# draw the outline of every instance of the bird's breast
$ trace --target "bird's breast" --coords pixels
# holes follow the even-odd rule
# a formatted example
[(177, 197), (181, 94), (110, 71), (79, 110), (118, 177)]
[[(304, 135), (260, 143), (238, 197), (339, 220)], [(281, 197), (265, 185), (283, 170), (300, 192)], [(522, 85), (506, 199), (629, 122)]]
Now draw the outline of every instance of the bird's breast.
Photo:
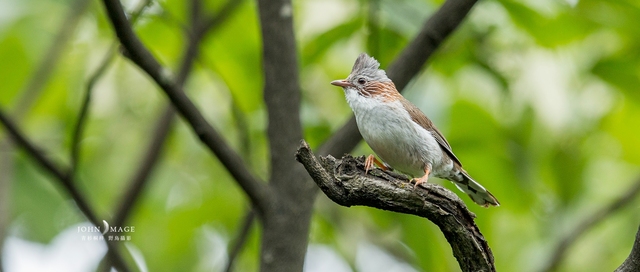
[(384, 161), (399, 171), (415, 176), (420, 176), (424, 174), (425, 165), (430, 164), (432, 165), (442, 160), (442, 152), (435, 139), (431, 133), (414, 122), (399, 101), (385, 102), (375, 100), (370, 98), (365, 104), (352, 105), (355, 114), (358, 127), (364, 139), (376, 154)]

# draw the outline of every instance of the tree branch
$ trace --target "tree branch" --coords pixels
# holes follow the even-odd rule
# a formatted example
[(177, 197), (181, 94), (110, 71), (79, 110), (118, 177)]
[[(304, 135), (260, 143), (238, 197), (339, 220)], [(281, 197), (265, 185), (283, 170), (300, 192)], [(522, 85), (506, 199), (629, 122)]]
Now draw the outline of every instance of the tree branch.
[(114, 56), (114, 52), (116, 52), (116, 47), (112, 46), (107, 53), (99, 66), (96, 70), (90, 77), (86, 86), (85, 91), (77, 121), (72, 136), (71, 143), (70, 162), (71, 160), (70, 171), (70, 175), (74, 175), (76, 172), (78, 167), (80, 156), (80, 143), (88, 115), (93, 89), (95, 85), (102, 76), (112, 62)]
[(55, 37), (51, 45), (43, 55), (44, 57), (36, 70), (30, 78), (26, 86), (20, 91), (21, 95), (12, 113), (19, 122), (25, 113), (27, 113), (31, 105), (39, 95), (38, 95), (48, 81), (51, 75), (55, 70), (56, 65), (67, 44), (68, 40), (72, 37), (81, 18), (88, 8), (91, 0), (76, 0), (68, 6), (72, 9), (66, 14), (65, 19)]
[[(405, 88), (412, 78), (416, 76), (429, 58), (443, 41), (454, 31), (467, 15), (477, 0), (447, 0), (436, 13), (427, 20), (419, 33), (403, 50), (400, 54), (389, 66), (386, 70), (388, 76), (394, 83), (400, 92)], [(330, 154), (334, 156), (338, 156), (351, 150), (359, 143), (362, 138), (356, 126), (355, 117), (353, 117), (348, 121), (329, 138), (319, 149), (319, 154), (324, 155)]]
[[(89, 78), (86, 87), (81, 107), (71, 140), (71, 149), (70, 156), (71, 164), (70, 168), (71, 174), (75, 174), (77, 169), (80, 157), (80, 142), (88, 116), (91, 99), (94, 86), (106, 71), (112, 62), (117, 51), (117, 43), (114, 43), (105, 55), (101, 63)], [(131, 22), (135, 23), (144, 10), (150, 5), (151, 0), (146, 0), (141, 3), (131, 15)]]
[(130, 59), (144, 71), (158, 84), (168, 97), (175, 108), (188, 123), (199, 138), (217, 157), (226, 168), (247, 195), (254, 206), (258, 208), (258, 212), (262, 213), (262, 209), (271, 203), (270, 188), (254, 176), (250, 172), (245, 166), (240, 156), (228, 145), (224, 139), (207, 121), (194, 104), (181, 89), (167, 74), (165, 68), (161, 66), (141, 42), (132, 30), (118, 0), (103, 0), (109, 18), (120, 41), (129, 54)]
[(284, 190), (290, 190), (284, 195), (308, 198), (305, 194), (300, 192), (300, 188), (304, 183), (291, 183), (296, 178), (290, 174), (295, 173), (289, 169), (297, 166), (290, 157), (295, 151), (299, 141), (302, 137), (302, 127), (299, 114), (301, 95), (298, 74), (297, 52), (293, 26), (293, 8), (290, 0), (281, 0), (271, 1), (259, 0), (258, 5), (263, 45), (264, 99), (268, 114), (268, 125), (267, 130), (270, 152), (271, 176), (269, 181), (279, 189)]
[(236, 259), (239, 255), (244, 245), (245, 244), (250, 233), (251, 228), (255, 220), (255, 213), (252, 207), (245, 216), (240, 229), (235, 240), (230, 244), (229, 250), (226, 267), (224, 270), (225, 272), (229, 272), (233, 271), (233, 267)]
[[(73, 199), (77, 206), (90, 222), (96, 226), (100, 226), (101, 222), (82, 194), (75, 185), (73, 176), (69, 175), (69, 171), (65, 171), (53, 162), (46, 158), (43, 152), (28, 140), (13, 122), (5, 115), (4, 111), (0, 108), (0, 121), (5, 127), (16, 144), (21, 147), (43, 168), (48, 172), (55, 177), (55, 179)], [(129, 271), (116, 244), (105, 239), (105, 242), (109, 249), (108, 253), (113, 260), (116, 268), (125, 271)]]
[(614, 272), (631, 272), (640, 271), (640, 227), (639, 227), (632, 250), (630, 254), (627, 258)]
[[(219, 25), (226, 21), (231, 14), (236, 10), (243, 1), (244, 0), (228, 0), (226, 4), (217, 12), (215, 16), (212, 16), (202, 22), (202, 26), (199, 29), (200, 32), (207, 32), (207, 30), (215, 28)], [(203, 33), (199, 35), (205, 35)]]
[[(625, 206), (632, 202), (640, 192), (640, 177), (630, 187), (630, 188), (624, 191), (625, 193), (620, 196), (608, 205), (597, 211), (585, 219), (572, 231), (568, 235), (562, 239), (553, 252), (549, 261), (542, 271), (547, 272), (556, 270), (566, 255), (569, 248), (583, 235), (589, 230)], [(636, 262), (640, 262), (639, 258)]]
[[(149, 177), (161, 154), (162, 147), (171, 129), (175, 115), (175, 111), (172, 105), (170, 104), (164, 107), (162, 115), (156, 122), (154, 128), (153, 137), (138, 168), (130, 180), (128, 189), (120, 202), (121, 204), (117, 210), (114, 219), (115, 225), (122, 225), (128, 217), (135, 203), (143, 189)], [(194, 0), (192, 3), (192, 20), (190, 29), (187, 30), (187, 45), (184, 52), (176, 80), (176, 85), (182, 87), (186, 81), (196, 59), (198, 55), (198, 50), (200, 43), (207, 33), (211, 33), (221, 25), (225, 20), (216, 18), (227, 18), (235, 9), (240, 1), (231, 0), (223, 7), (219, 13), (206, 20), (208, 23), (201, 23), (204, 21), (200, 16), (198, 7), (200, 0)], [(209, 22), (217, 22), (212, 24)]]
[(261, 238), (261, 254), (260, 271), (267, 272), (302, 271), (307, 248), (312, 211), (317, 189), (312, 183), (305, 179), (303, 168), (292, 159), (291, 155), (295, 153), (299, 140), (303, 137), (300, 117), (301, 95), (299, 80), (297, 50), (293, 22), (294, 9), (291, 0), (257, 0), (262, 40), (262, 55), (264, 79), (263, 97), (267, 111), (267, 135), (269, 143), (270, 167), (269, 184), (276, 196), (275, 200), (268, 210), (267, 217), (263, 220), (263, 230)]
[[(157, 119), (154, 127), (153, 138), (149, 144), (138, 167), (127, 184), (129, 184), (117, 207), (113, 221), (114, 225), (119, 226), (123, 225), (130, 215), (133, 209), (145, 187), (153, 170), (157, 164), (162, 153), (163, 146), (171, 130), (176, 113), (172, 105), (168, 103), (162, 111), (161, 117)], [(201, 13), (200, 0), (191, 0), (191, 21), (189, 29), (186, 29), (187, 43), (178, 72), (178, 75), (175, 81), (177, 86), (183, 87), (192, 69), (199, 52), (199, 47), (201, 42), (207, 34), (212, 32), (220, 26), (238, 6), (241, 1), (230, 0), (216, 15), (204, 20)], [(103, 265), (104, 271), (108, 271), (107, 260), (103, 259)]]
[(303, 141), (296, 155), (296, 159), (303, 164), (320, 189), (332, 200), (340, 205), (348, 207), (358, 205), (367, 206), (390, 211), (415, 215), (426, 218), (434, 223), (440, 228), (450, 245), (462, 271), (495, 271), (494, 260), (492, 253), (486, 241), (474, 221), (475, 215), (468, 210), (465, 205), (455, 194), (440, 186), (432, 183), (422, 184), (419, 189), (414, 189), (414, 185), (405, 177), (395, 173), (377, 169), (371, 170), (367, 176), (364, 171), (364, 157), (355, 158), (346, 154), (340, 161), (331, 156), (321, 157), (319, 161), (311, 151), (307, 143)]

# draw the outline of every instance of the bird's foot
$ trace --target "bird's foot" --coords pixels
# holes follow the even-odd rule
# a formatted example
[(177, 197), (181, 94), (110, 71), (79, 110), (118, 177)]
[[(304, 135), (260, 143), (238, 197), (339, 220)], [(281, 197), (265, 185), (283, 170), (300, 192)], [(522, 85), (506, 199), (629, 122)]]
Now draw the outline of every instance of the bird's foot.
[(383, 163), (376, 159), (376, 157), (372, 154), (371, 154), (366, 158), (365, 163), (365, 175), (368, 174), (368, 171), (374, 168), (374, 164), (378, 166), (380, 168), (384, 170), (388, 170), (389, 168), (384, 165)]
[(418, 187), (418, 185), (429, 182), (428, 181), (428, 176), (424, 175), (426, 176), (424, 176), (420, 178), (414, 178), (410, 181), (415, 183), (414, 185), (414, 189)]
[(425, 175), (419, 178), (414, 178), (410, 181), (415, 182), (414, 187), (414, 189), (418, 187), (417, 186), (423, 183), (427, 183), (429, 178), (430, 170), (431, 169), (427, 168), (425, 170)]
[(365, 163), (365, 175), (368, 174), (368, 171), (373, 168), (374, 161), (375, 159), (374, 155), (371, 154), (366, 158)]

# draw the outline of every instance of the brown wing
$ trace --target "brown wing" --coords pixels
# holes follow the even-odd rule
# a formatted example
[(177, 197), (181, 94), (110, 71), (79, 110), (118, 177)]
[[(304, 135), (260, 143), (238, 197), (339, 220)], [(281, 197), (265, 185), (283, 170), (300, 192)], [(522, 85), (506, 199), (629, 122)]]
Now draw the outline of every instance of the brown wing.
[(441, 147), (450, 158), (460, 166), (463, 166), (459, 160), (452, 151), (450, 145), (438, 129), (434, 125), (431, 120), (429, 120), (423, 112), (410, 102), (402, 97), (399, 100), (403, 106), (409, 113), (413, 121), (431, 133)]

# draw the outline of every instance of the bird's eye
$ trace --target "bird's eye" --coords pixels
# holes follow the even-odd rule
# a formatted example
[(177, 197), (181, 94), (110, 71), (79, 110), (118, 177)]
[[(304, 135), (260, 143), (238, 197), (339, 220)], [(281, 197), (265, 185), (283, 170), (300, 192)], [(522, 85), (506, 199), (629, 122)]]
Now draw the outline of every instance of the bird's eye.
[(358, 81), (359, 84), (365, 84), (366, 82), (367, 81), (363, 78), (359, 78)]

